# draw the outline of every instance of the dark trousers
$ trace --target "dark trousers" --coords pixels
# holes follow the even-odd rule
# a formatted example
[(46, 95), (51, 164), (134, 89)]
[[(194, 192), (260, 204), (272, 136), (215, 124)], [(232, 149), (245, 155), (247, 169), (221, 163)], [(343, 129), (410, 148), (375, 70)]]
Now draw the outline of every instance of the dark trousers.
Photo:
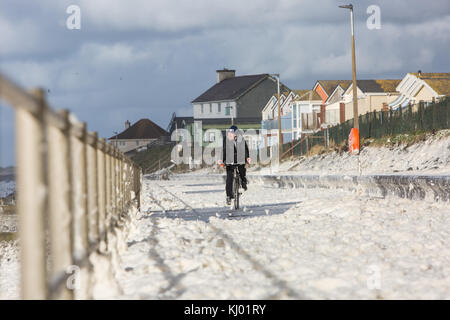
[[(227, 197), (233, 197), (232, 191), (233, 175), (233, 166), (226, 166), (226, 171), (227, 175), (226, 180), (226, 193)], [(242, 182), (247, 180), (246, 179), (246, 169), (244, 164), (240, 165), (238, 165), (238, 170), (241, 181), (241, 184), (246, 184)]]

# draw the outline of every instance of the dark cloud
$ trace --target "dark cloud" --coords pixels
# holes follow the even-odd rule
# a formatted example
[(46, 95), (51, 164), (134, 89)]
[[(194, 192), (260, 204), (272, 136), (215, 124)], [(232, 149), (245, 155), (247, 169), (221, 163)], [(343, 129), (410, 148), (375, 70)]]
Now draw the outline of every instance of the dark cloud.
[[(227, 1), (207, 0), (135, 0), (131, 1), (113, 0), (40, 0), (36, 1), (4, 0), (0, 3), (0, 70), (26, 87), (42, 86), (50, 90), (47, 97), (55, 108), (69, 108), (92, 129), (107, 137), (115, 131), (122, 129), (125, 120), (136, 121), (147, 116), (165, 128), (173, 111), (189, 113), (190, 101), (215, 82), (215, 70), (224, 67), (236, 68), (238, 74), (265, 73), (280, 73), (283, 81), (294, 89), (310, 88), (317, 79), (351, 78), (351, 66), (349, 28), (349, 14), (336, 6), (347, 2), (334, 0), (312, 1), (282, 0)], [(425, 71), (449, 71), (448, 53), (450, 38), (450, 4), (449, 0), (419, 1), (381, 1), (355, 1), (357, 69), (359, 78), (402, 78), (405, 73), (421, 69)], [(73, 3), (81, 7), (81, 30), (68, 30), (65, 26), (66, 8)], [(381, 30), (368, 30), (366, 26), (368, 5), (378, 5), (381, 10)], [(11, 135), (2, 121), (3, 140), (12, 141)], [(3, 143), (5, 149), (12, 149), (12, 143)], [(6, 159), (3, 152), (2, 161), (11, 162), (12, 157)]]

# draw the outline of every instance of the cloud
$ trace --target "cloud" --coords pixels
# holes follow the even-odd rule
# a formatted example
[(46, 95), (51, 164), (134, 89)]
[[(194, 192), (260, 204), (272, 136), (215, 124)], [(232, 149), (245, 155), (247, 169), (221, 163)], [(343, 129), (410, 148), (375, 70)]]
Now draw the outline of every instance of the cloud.
[[(165, 128), (173, 111), (189, 116), (189, 102), (215, 83), (215, 70), (224, 67), (237, 69), (237, 75), (263, 73), (280, 73), (282, 80), (293, 89), (308, 89), (319, 79), (351, 79), (351, 60), (348, 12), (338, 8), (339, 0), (320, 0), (320, 6), (316, 0), (255, 0), (251, 1), (233, 0), (128, 0), (40, 0), (31, 2), (22, 0), (2, 0), (0, 7), (0, 70), (25, 87), (42, 86), (51, 90), (47, 96), (55, 108), (70, 108), (93, 129), (98, 130), (102, 136), (109, 136), (112, 131), (122, 128), (124, 120), (136, 121), (147, 116)], [(450, 2), (446, 0), (433, 0), (433, 4), (418, 0), (363, 0), (355, 3), (355, 23), (358, 78), (402, 78), (405, 73), (420, 69), (424, 71), (449, 71), (450, 66), (447, 53), (450, 45)], [(66, 9), (72, 3), (81, 7), (81, 30), (69, 30), (65, 27)], [(373, 4), (381, 8), (381, 30), (368, 30), (366, 26), (367, 7)]]

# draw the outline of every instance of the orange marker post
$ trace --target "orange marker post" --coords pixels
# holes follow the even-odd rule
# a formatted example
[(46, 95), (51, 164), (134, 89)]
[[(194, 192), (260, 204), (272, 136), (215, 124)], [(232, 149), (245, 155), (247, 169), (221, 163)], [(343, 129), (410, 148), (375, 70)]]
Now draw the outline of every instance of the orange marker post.
[(348, 142), (349, 140), (349, 152), (352, 154), (359, 154), (359, 130), (355, 128), (352, 128), (350, 132)]

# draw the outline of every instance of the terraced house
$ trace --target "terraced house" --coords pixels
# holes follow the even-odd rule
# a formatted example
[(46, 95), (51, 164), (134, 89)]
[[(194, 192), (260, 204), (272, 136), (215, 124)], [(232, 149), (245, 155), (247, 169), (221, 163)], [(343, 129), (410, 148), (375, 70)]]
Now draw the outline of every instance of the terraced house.
[(421, 101), (428, 103), (439, 100), (450, 95), (450, 73), (423, 73), (419, 71), (416, 73), (408, 73), (401, 81), (396, 88), (400, 95), (393, 101), (388, 104), (388, 108), (396, 109), (410, 105), (408, 104), (415, 105)]
[[(262, 110), (268, 101), (277, 91), (277, 79), (268, 74), (261, 74), (236, 76), (235, 70), (229, 70), (224, 68), (223, 70), (217, 70), (217, 79), (216, 83), (195, 99), (191, 103), (193, 107), (193, 114), (194, 122), (201, 122), (203, 131), (210, 129), (215, 129), (223, 131), (233, 124), (237, 125), (241, 129), (255, 129), (257, 134), (261, 128)], [(203, 136), (203, 142), (213, 142), (215, 138), (212, 133), (210, 137), (208, 134)], [(289, 91), (287, 87), (280, 83), (280, 91)], [(251, 141), (251, 145), (258, 146), (258, 141)], [(247, 139), (252, 140), (253, 137), (248, 136)]]
[[(299, 139), (305, 134), (309, 134), (327, 127), (332, 126), (353, 118), (353, 89), (351, 80), (318, 80), (311, 90), (300, 90), (296, 91), (297, 95), (288, 102), (286, 98), (283, 107), (282, 123), (283, 143)], [(358, 109), (359, 114), (380, 110), (399, 97), (399, 92), (395, 91), (401, 80), (395, 79), (388, 79), (386, 80), (357, 80), (357, 87)], [(263, 118), (270, 114), (270, 107), (272, 102), (270, 100), (266, 106), (266, 115), (263, 111)], [(290, 96), (285, 94), (286, 97)]]
[[(280, 94), (280, 103), (281, 125), (283, 138), (283, 142), (287, 142), (292, 140), (293, 133), (293, 129), (296, 125), (293, 120), (293, 106), (292, 102), (305, 94), (309, 90), (293, 90), (291, 91), (287, 91)], [(270, 146), (278, 142), (278, 94), (274, 94), (265, 105), (262, 112), (262, 129), (266, 130), (263, 136), (263, 146)]]
[[(360, 115), (375, 111), (380, 111), (390, 103), (394, 101), (398, 98), (399, 94), (396, 89), (401, 80), (397, 79), (382, 79), (378, 80), (357, 80), (357, 87), (358, 111), (359, 115)], [(339, 104), (343, 105), (344, 111), (343, 120), (345, 121), (353, 118), (353, 86), (351, 83), (342, 96), (342, 100)], [(335, 105), (329, 105), (326, 109), (331, 111)], [(335, 124), (334, 122), (329, 124)]]

